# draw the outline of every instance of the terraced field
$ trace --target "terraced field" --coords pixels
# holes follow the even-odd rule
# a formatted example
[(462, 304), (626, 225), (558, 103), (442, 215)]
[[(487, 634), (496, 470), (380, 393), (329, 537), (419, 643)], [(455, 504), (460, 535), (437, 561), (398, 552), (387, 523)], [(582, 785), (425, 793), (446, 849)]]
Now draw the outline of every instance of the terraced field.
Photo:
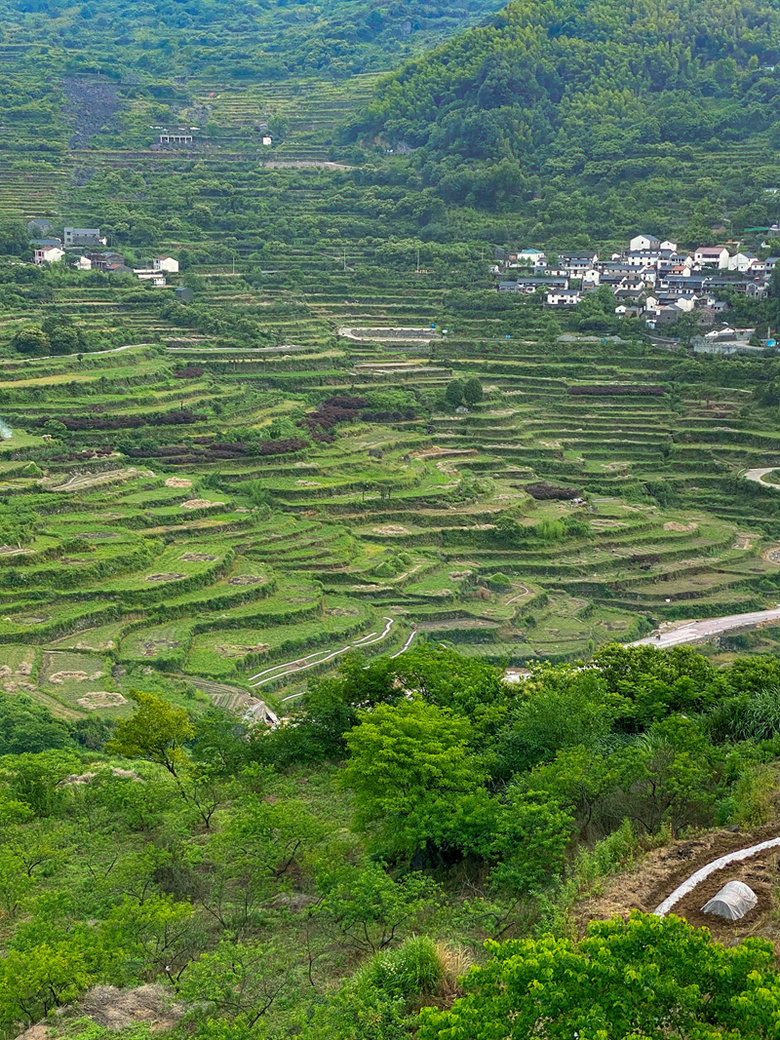
[[(780, 466), (780, 452), (768, 410), (745, 404), (745, 389), (715, 385), (734, 376), (712, 366), (713, 382), (671, 380), (675, 358), (635, 344), (559, 343), (552, 361), (545, 343), (470, 340), (466, 321), (454, 337), (421, 356), (419, 344), (349, 340), (328, 349), (266, 354), (191, 344), (184, 358), (203, 374), (175, 378), (184, 361), (180, 351), (143, 347), (99, 356), (0, 363), (2, 412), (15, 434), (0, 443), (0, 487), (3, 501), (36, 512), (31, 535), (1, 549), (0, 684), (30, 693), (68, 717), (126, 712), (126, 690), (155, 676), (189, 680), (222, 703), (247, 707), (261, 691), (264, 699), (295, 696), (310, 675), (333, 666), (349, 647), (372, 653), (397, 652), (412, 639), (444, 640), (497, 663), (518, 665), (537, 656), (559, 661), (583, 656), (603, 641), (636, 639), (661, 619), (726, 614), (775, 604), (780, 586), (780, 496), (771, 485), (740, 480), (744, 468)], [(320, 402), (355, 393), (365, 400), (403, 387), (416, 408), (388, 420), (359, 419), (339, 425), (334, 440), (268, 441), (270, 423), (296, 423)], [(465, 413), (426, 409), (455, 373), (480, 377), (486, 398)], [(428, 296), (405, 297), (412, 328), (421, 328)]]

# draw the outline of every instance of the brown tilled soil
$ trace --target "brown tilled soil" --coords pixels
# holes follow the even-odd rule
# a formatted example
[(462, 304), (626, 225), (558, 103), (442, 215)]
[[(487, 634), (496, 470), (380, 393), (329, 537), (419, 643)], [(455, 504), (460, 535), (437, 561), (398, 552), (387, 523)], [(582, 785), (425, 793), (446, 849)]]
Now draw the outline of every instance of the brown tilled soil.
[[(637, 909), (649, 914), (695, 871), (727, 853), (751, 846), (777, 836), (780, 828), (775, 824), (746, 833), (736, 833), (721, 830), (696, 838), (679, 841), (651, 852), (632, 870), (607, 881), (602, 894), (582, 901), (575, 908), (578, 929), (583, 932), (589, 920), (604, 920)], [(777, 887), (780, 883), (780, 849), (774, 848), (718, 870), (677, 903), (671, 912), (688, 920), (693, 926), (707, 926), (716, 939), (727, 943), (734, 939), (756, 934), (768, 937), (780, 936), (780, 926), (773, 924)], [(729, 880), (742, 880), (755, 891), (759, 900), (756, 908), (739, 921), (726, 921), (714, 915), (702, 914), (700, 908)]]

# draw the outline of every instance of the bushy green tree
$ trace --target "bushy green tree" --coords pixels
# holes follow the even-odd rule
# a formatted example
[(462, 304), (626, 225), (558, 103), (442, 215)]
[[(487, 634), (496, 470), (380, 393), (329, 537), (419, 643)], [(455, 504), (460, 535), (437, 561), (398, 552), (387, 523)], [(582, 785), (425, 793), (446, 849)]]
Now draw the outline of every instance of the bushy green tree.
[(388, 856), (408, 860), (425, 849), (432, 857), (443, 850), (476, 848), (483, 842), (485, 832), (491, 830), (495, 808), (483, 786), (485, 775), (482, 765), (468, 749), (469, 726), (466, 720), (437, 707), (417, 701), (404, 701), (397, 706), (381, 705), (372, 712), (360, 713), (360, 724), (346, 735), (350, 755), (340, 781), (354, 791), (355, 827), (366, 834), (373, 848)]
[(577, 943), (547, 935), (540, 939), (488, 944), (492, 955), (486, 966), (472, 968), (464, 982), (468, 993), (448, 1010), (424, 1009), (420, 1015), (419, 1040), (525, 1040), (531, 1036), (546, 1040), (570, 1040), (574, 1035), (599, 1040), (666, 1040), (670, 1037), (695, 1037), (706, 1040), (722, 1037), (773, 1037), (780, 998), (780, 980), (773, 970), (771, 943), (751, 938), (731, 949), (713, 942), (707, 929), (696, 930), (676, 917), (659, 918), (634, 911), (629, 918), (589, 924), (587, 935)]

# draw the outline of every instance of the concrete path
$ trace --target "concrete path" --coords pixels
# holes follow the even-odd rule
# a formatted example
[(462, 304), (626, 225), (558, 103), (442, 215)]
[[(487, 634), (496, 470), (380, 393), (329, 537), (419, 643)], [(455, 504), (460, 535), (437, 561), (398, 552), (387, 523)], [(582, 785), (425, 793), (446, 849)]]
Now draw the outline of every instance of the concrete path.
[(630, 644), (631, 646), (653, 645), (659, 648), (667, 648), (679, 645), (704, 641), (720, 634), (736, 629), (754, 627), (762, 623), (780, 621), (780, 606), (773, 609), (687, 622), (679, 627), (647, 637)]
[(769, 467), (767, 468), (756, 468), (748, 470), (743, 474), (744, 478), (750, 481), (761, 484), (766, 487), (780, 487), (780, 485), (765, 481), (761, 478), (768, 474), (776, 471), (779, 467)]
[[(373, 632), (335, 651), (327, 650), (321, 650), (292, 661), (272, 666), (254, 675), (249, 677), (248, 684), (254, 688), (268, 683), (326, 663), (346, 653), (352, 649), (360, 649), (384, 640), (388, 635), (395, 622), (393, 618), (383, 617), (386, 624), (384, 629), (381, 633)], [(298, 692), (282, 699), (286, 701), (304, 695)]]

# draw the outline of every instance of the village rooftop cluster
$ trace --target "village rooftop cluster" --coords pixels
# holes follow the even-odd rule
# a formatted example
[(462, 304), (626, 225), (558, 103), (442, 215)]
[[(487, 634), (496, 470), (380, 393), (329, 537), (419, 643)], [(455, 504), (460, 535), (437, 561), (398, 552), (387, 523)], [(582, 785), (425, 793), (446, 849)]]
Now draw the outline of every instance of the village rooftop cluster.
[[(644, 317), (649, 328), (676, 322), (682, 315), (694, 313), (705, 324), (712, 324), (729, 308), (718, 296), (724, 292), (740, 293), (756, 299), (767, 295), (778, 256), (771, 256), (762, 260), (751, 252), (741, 251), (738, 244), (700, 247), (691, 251), (680, 249), (675, 241), (661, 239), (649, 234), (638, 234), (631, 239), (627, 249), (602, 260), (594, 250), (551, 254), (532, 248), (512, 252), (497, 250), (493, 272), (503, 279), (498, 282), (498, 291), (528, 293), (543, 292), (546, 306), (550, 308), (576, 308), (587, 293), (606, 285), (614, 293), (616, 301), (615, 314), (626, 317)], [(780, 229), (771, 228), (767, 236), (771, 239), (780, 236)]]
[[(107, 240), (100, 232), (100, 228), (80, 228), (65, 226), (62, 237), (44, 237), (30, 239), (33, 250), (33, 263), (39, 265), (63, 262), (68, 255), (77, 256), (73, 265), (77, 270), (86, 271), (94, 270), (109, 274), (133, 274), (141, 281), (147, 281), (161, 289), (167, 285), (166, 275), (179, 273), (179, 262), (171, 256), (156, 256), (143, 267), (134, 268), (126, 264), (124, 255), (106, 248)], [(34, 220), (28, 224), (28, 231), (32, 234), (46, 234), (54, 229), (49, 221)]]

